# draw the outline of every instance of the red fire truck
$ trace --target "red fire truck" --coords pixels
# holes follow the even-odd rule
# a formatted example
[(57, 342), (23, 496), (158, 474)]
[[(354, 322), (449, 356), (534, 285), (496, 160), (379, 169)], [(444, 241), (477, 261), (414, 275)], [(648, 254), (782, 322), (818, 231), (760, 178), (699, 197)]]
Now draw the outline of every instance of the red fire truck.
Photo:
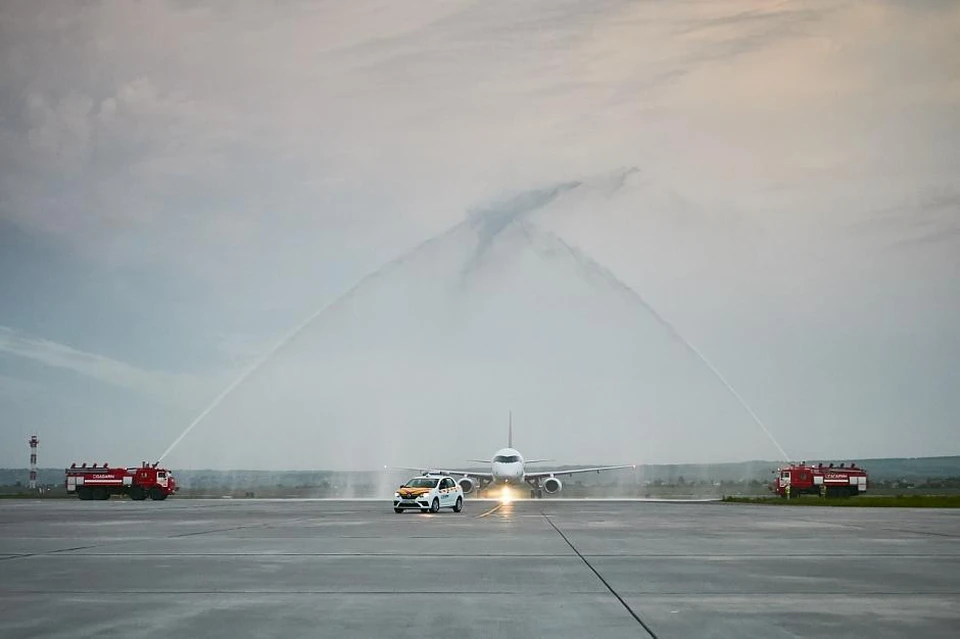
[(78, 466), (75, 462), (65, 472), (65, 486), (68, 493), (74, 493), (82, 500), (106, 500), (113, 494), (128, 494), (131, 499), (139, 501), (148, 498), (161, 502), (176, 491), (176, 483), (172, 474), (166, 469), (158, 467), (158, 463), (150, 465), (143, 461), (140, 467), (112, 467), (105, 463), (99, 466), (95, 463), (89, 467), (85, 462)]
[(868, 485), (868, 476), (866, 471), (853, 463), (849, 464), (841, 463), (839, 465), (819, 463), (815, 465), (803, 462), (778, 468), (771, 490), (779, 496), (787, 498), (807, 494), (815, 494), (825, 497), (853, 496), (866, 492)]

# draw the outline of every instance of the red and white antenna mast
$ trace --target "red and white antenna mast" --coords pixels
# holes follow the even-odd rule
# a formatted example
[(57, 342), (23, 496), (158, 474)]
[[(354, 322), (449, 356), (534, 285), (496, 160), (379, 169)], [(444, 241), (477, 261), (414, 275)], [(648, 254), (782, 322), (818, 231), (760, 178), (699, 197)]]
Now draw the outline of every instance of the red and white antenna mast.
[(30, 490), (36, 490), (37, 486), (37, 450), (39, 442), (37, 435), (32, 435), (29, 440), (30, 449), (31, 449), (30, 459), (29, 482), (28, 486)]

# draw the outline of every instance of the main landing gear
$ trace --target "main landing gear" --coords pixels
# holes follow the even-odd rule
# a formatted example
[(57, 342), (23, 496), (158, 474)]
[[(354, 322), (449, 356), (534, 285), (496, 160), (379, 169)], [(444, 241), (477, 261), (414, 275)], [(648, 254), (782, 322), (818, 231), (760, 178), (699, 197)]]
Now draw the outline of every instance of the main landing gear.
[(530, 498), (534, 498), (539, 499), (543, 497), (543, 492), (541, 487), (538, 486), (530, 489)]

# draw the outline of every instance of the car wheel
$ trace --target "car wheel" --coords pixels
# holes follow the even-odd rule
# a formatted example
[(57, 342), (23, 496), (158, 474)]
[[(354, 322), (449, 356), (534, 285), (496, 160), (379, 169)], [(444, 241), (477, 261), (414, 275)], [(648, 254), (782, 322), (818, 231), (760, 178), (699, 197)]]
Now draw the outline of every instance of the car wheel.
[(457, 513), (461, 512), (463, 507), (463, 502), (462, 498), (458, 496), (456, 503), (453, 507), (453, 511)]
[(394, 508), (394, 512), (397, 513), (401, 513), (405, 510), (402, 508)]
[(430, 512), (435, 513), (439, 512), (440, 507), (438, 498), (434, 498), (431, 504), (430, 511)]

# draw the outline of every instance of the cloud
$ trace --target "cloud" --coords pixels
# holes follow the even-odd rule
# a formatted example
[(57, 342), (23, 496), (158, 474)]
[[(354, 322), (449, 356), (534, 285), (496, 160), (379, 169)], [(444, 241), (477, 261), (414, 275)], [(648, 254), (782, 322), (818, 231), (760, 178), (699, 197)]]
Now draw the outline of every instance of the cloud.
[[(0, 323), (25, 332), (1, 334), (7, 355), (84, 375), (138, 398), (213, 397), (227, 384), (219, 372), (256, 359), (292, 327), (363, 280), (389, 278), (429, 253), (454, 228), (486, 234), (468, 261), (449, 261), (477, 272), (474, 284), (499, 286), (502, 251), (521, 234), (548, 230), (641, 293), (736, 379), (762, 386), (755, 376), (797, 356), (790, 346), (807, 339), (802, 355), (828, 360), (837, 353), (836, 334), (868, 350), (915, 334), (932, 343), (953, 343), (960, 320), (955, 197), (960, 163), (960, 4), (711, 1), (667, 4), (609, 0), (587, 3), (539, 0), (523, 4), (418, 2), (415, 8), (394, 2), (264, 4), (146, 0), (135, 3), (0, 3), (0, 220), (3, 306)], [(505, 195), (575, 180), (587, 183), (550, 202), (546, 216), (504, 206)], [(854, 352), (846, 377), (896, 379), (901, 372), (863, 363)], [(404, 283), (372, 312), (390, 317), (416, 285)], [(637, 176), (610, 178), (606, 187), (586, 177), (613, 166), (637, 166)], [(938, 363), (917, 360), (908, 378), (923, 379)], [(789, 387), (816, 400), (816, 378)], [(502, 210), (474, 229), (468, 212)], [(939, 396), (913, 409), (936, 411), (949, 403)], [(799, 422), (814, 409), (789, 406)], [(781, 336), (760, 348), (757, 334)]]
[(953, 191), (932, 189), (907, 201), (877, 210), (850, 225), (850, 231), (854, 233), (866, 233), (885, 239), (891, 246), (905, 248), (925, 247), (937, 244), (952, 244), (956, 238), (960, 236), (960, 193)]
[[(879, 152), (894, 134), (902, 156), (943, 168), (956, 152), (940, 141), (958, 104), (949, 53), (960, 12), (882, 6), (733, 2), (689, 4), (669, 9), (623, 2), (524, 5), (506, 13), (494, 6), (423, 3), (413, 12), (381, 1), (349, 7), (295, 4), (283, 9), (224, 4), (198, 5), (153, 1), (134, 5), (6, 6), (2, 34), (8, 53), (1, 91), (8, 116), (0, 125), (5, 143), (0, 213), (32, 228), (61, 232), (64, 241), (122, 264), (147, 262), (192, 271), (193, 278), (220, 274), (228, 257), (277, 249), (276, 229), (286, 227), (313, 234), (317, 250), (335, 251), (346, 242), (393, 254), (453, 222), (466, 205), (536, 184), (587, 173), (598, 164), (640, 164), (659, 183), (736, 202), (747, 190), (786, 180), (805, 188), (820, 170), (867, 175), (893, 162)], [(922, 100), (910, 109), (941, 113), (940, 118), (903, 118), (904, 99)], [(921, 183), (934, 173), (901, 166), (896, 180)], [(896, 129), (923, 122), (912, 141)], [(890, 86), (909, 86), (911, 98), (890, 92)], [(374, 249), (369, 228), (384, 237)], [(152, 36), (144, 37), (140, 25), (150, 23)]]
[[(97, 354), (80, 351), (66, 345), (21, 333), (9, 327), (0, 326), (0, 354), (22, 358), (50, 367), (66, 370), (116, 387), (125, 389), (167, 403), (191, 405), (199, 399), (204, 389), (211, 388), (211, 380), (146, 370)], [(33, 388), (38, 386), (34, 383), (30, 383)]]

